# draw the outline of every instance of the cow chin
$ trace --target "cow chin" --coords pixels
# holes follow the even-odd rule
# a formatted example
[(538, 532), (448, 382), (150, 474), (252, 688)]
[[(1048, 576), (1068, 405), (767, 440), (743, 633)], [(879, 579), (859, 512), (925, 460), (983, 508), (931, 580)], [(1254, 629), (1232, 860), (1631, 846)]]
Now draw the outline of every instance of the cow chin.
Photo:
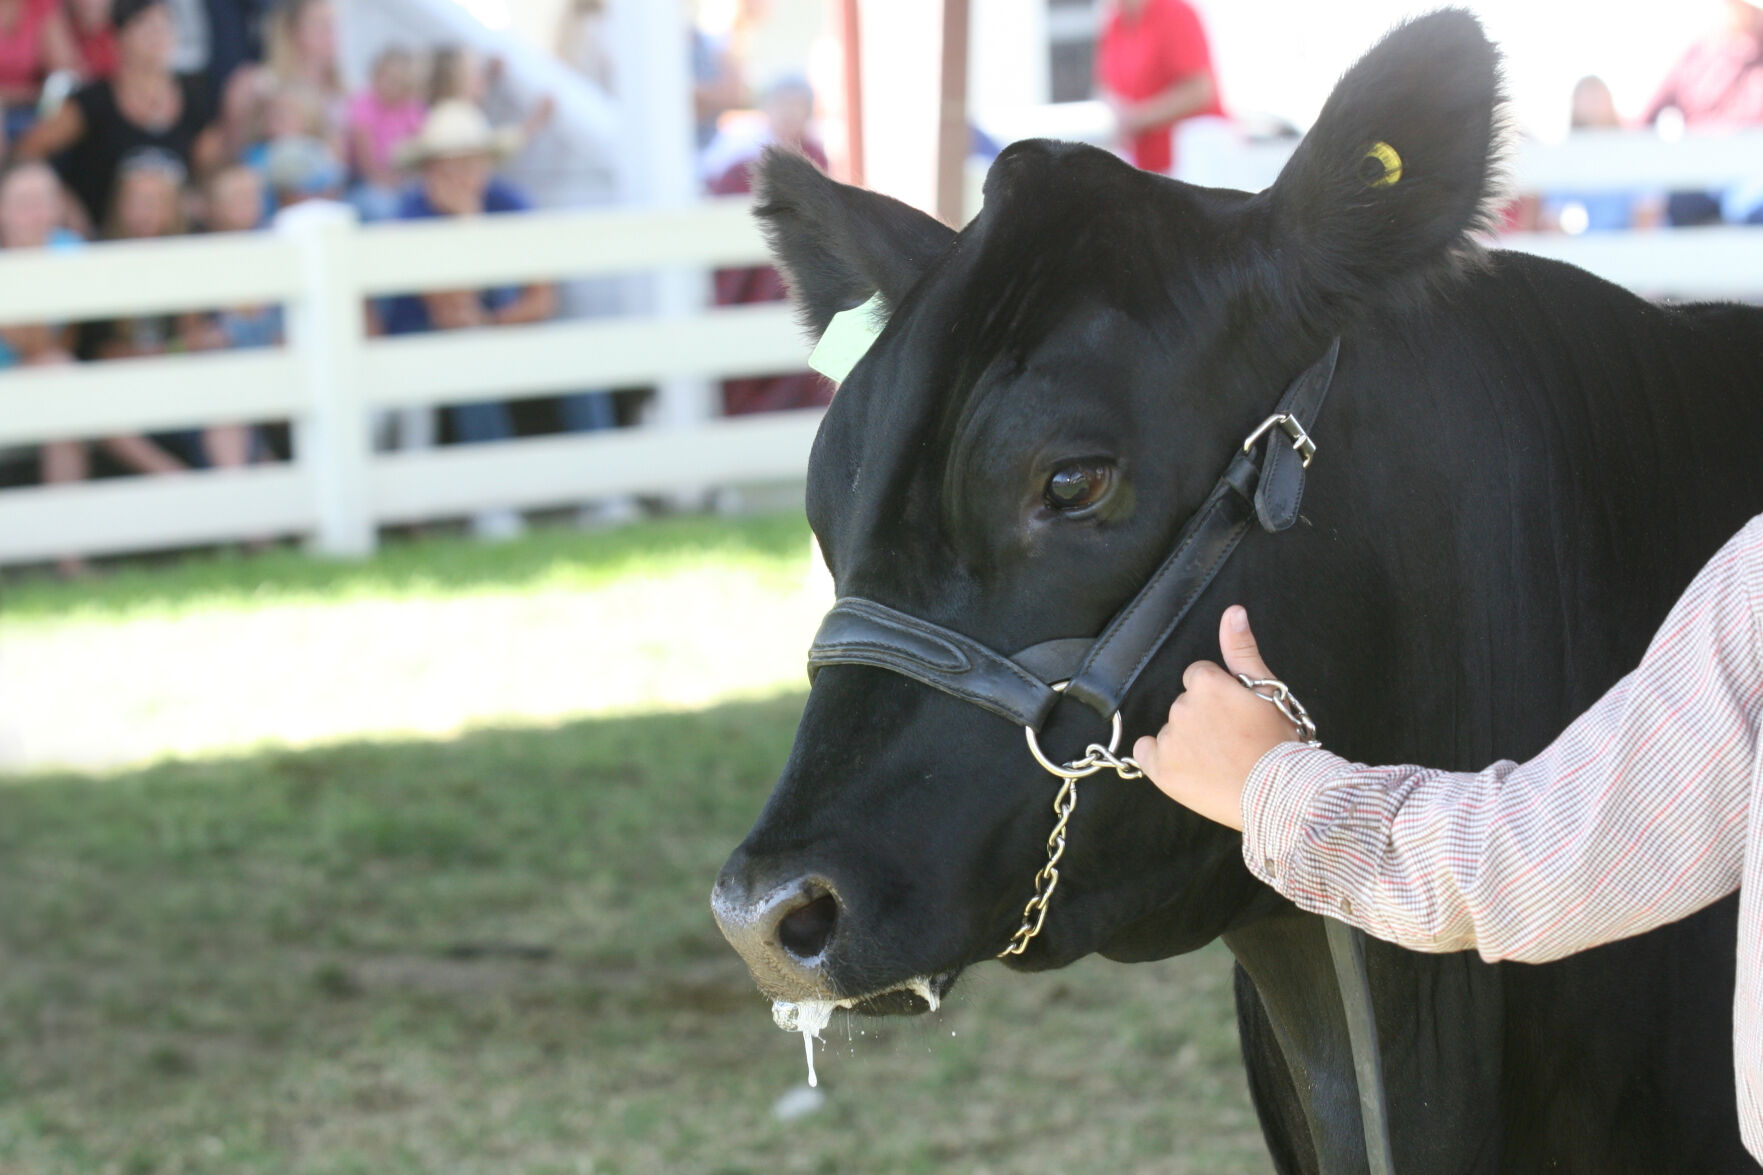
[(1123, 928), (1111, 936), (1098, 948), (1097, 953), (1112, 961), (1122, 963), (1150, 962), (1198, 950), (1217, 937), (1213, 931), (1197, 933), (1181, 926), (1168, 915), (1146, 918)]

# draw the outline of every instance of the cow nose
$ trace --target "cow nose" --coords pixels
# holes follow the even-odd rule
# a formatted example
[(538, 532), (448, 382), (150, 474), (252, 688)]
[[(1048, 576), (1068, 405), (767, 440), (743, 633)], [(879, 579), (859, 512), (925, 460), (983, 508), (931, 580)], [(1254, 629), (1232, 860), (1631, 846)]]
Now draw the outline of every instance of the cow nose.
[(806, 982), (819, 986), (825, 981), (818, 968), (837, 931), (842, 905), (830, 886), (822, 878), (805, 876), (780, 885), (769, 886), (756, 896), (737, 878), (726, 873), (719, 880), (712, 898), (713, 911), (719, 928), (757, 976), (770, 975), (794, 985)]
[(815, 959), (823, 953), (836, 928), (839, 912), (838, 900), (829, 892), (822, 892), (815, 896), (808, 896), (814, 887), (810, 884), (802, 892), (803, 900), (782, 915), (777, 924), (776, 938), (782, 949), (799, 960), (806, 962)]

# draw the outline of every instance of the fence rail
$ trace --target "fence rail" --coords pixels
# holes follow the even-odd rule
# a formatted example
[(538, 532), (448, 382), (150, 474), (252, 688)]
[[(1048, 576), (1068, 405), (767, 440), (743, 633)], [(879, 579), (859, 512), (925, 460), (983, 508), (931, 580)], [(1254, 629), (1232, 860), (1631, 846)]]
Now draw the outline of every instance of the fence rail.
[[(709, 267), (759, 263), (766, 253), (743, 200), (659, 211), (556, 212), (469, 221), (358, 227), (339, 208), (304, 206), (267, 234), (93, 246), (69, 253), (0, 253), (0, 324), (85, 320), (277, 301), (289, 307), (289, 341), (285, 347), (23, 370), (0, 373), (0, 447), (182, 427), (224, 420), (293, 421), (294, 460), (283, 465), (0, 491), (0, 564), (45, 560), (67, 552), (107, 553), (298, 532), (324, 552), (356, 555), (372, 548), (376, 525), (506, 506), (521, 507), (802, 476), (819, 415), (813, 411), (717, 420), (694, 408), (660, 414), (672, 425), (382, 455), (370, 451), (368, 421), (374, 410), (799, 369), (806, 349), (788, 307), (776, 304), (564, 321), (521, 327), (380, 339), (366, 337), (361, 307), (368, 297), (390, 293), (648, 272), (700, 283)], [(1516, 235), (1501, 244), (1576, 264), (1651, 297), (1763, 299), (1763, 230), (1717, 229), (1580, 236)], [(1522, 183), (1559, 188), (1706, 186), (1741, 177), (1763, 153), (1763, 137), (1754, 133), (1666, 144), (1648, 135), (1593, 136), (1555, 148), (1521, 146), (1515, 166)], [(1286, 148), (1272, 148), (1248, 161), (1274, 174)]]
[(520, 507), (800, 476), (820, 414), (811, 411), (729, 421), (702, 417), (683, 426), (549, 437), (410, 453), (372, 453), (367, 422), (371, 411), (687, 379), (705, 380), (799, 369), (806, 349), (789, 308), (780, 304), (709, 309), (682, 316), (632, 315), (476, 331), (369, 339), (361, 310), (369, 296), (437, 288), (473, 288), (593, 275), (759, 263), (766, 253), (743, 200), (661, 211), (565, 212), (459, 222), (359, 227), (341, 209), (307, 207), (262, 235), (99, 245), (73, 252), (0, 254), (0, 324), (79, 320), (277, 302), (290, 309), (286, 347), (6, 371), (0, 378), (0, 446), (182, 427), (223, 420), (290, 420), (295, 458), (288, 465), (0, 491), (0, 564), (49, 559), (68, 552), (106, 553), (288, 533), (308, 533), (322, 552), (356, 555), (372, 548), (376, 525), (500, 506)]

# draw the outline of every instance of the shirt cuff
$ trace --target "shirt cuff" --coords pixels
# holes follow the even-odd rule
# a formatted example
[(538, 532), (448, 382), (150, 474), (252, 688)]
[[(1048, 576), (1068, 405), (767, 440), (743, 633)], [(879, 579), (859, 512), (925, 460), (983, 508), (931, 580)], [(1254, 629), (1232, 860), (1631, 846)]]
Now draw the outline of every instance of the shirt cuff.
[(1320, 748), (1296, 741), (1283, 743), (1264, 754), (1248, 775), (1241, 798), (1241, 814), (1243, 825), (1243, 858), (1250, 872), (1273, 888), (1286, 892), (1281, 882), (1290, 878), (1290, 863), (1297, 850), (1314, 803), (1335, 775), (1353, 769), (1351, 762)]

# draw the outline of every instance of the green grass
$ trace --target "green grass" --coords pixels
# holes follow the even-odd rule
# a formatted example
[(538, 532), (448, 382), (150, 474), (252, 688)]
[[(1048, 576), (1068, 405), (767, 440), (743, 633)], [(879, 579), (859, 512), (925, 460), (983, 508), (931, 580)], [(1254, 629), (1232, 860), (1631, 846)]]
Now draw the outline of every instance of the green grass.
[[(31, 767), (107, 767), (257, 747), (314, 745), (366, 735), (446, 737), (481, 726), (553, 722), (578, 716), (688, 708), (801, 687), (804, 650), (828, 601), (811, 580), (809, 532), (799, 512), (729, 521), (682, 517), (614, 532), (538, 531), (517, 542), (487, 546), (451, 537), (390, 544), (373, 560), (350, 564), (309, 560), (291, 551), (199, 557), (183, 563), (127, 562), (91, 582), (20, 581), (1, 592), (0, 772)], [(101, 689), (102, 721), (92, 704)]]
[[(102, 774), (0, 774), (0, 1175), (431, 1175), (578, 1175), (583, 1172), (1156, 1172), (1263, 1175), (1269, 1167), (1247, 1103), (1230, 1008), (1228, 960), (1219, 950), (1134, 968), (1089, 961), (1057, 974), (1017, 977), (989, 964), (966, 977), (938, 1015), (910, 1021), (834, 1021), (819, 1059), (827, 1106), (795, 1124), (775, 1121), (771, 1105), (804, 1078), (800, 1040), (778, 1032), (741, 966), (711, 926), (706, 897), (719, 864), (753, 819), (786, 753), (803, 697), (795, 685), (770, 697), (652, 713), (538, 721), (518, 716), (453, 737), (355, 739), (303, 750), (218, 754)], [(800, 590), (805, 534), (798, 516), (741, 523), (675, 522), (613, 536), (541, 535), (498, 549), (435, 541), (394, 547), (369, 565), (336, 567), (278, 555), (121, 570), (97, 585), (22, 584), (9, 594), (30, 639), (76, 641), (83, 658), (168, 627), (187, 656), (199, 634), (313, 613), (315, 632), (387, 599), (394, 612), (501, 602), (546, 617), (620, 601), (626, 627), (676, 627), (681, 591), (748, 583), (733, 596), (756, 644), (778, 640), (783, 615), (753, 620), (755, 584)], [(655, 637), (660, 664), (687, 663)]]
[(613, 1172), (1080, 1171), (1265, 1172), (1267, 1164), (1247, 1106), (1229, 1008), (1228, 962), (1219, 952), (1132, 968), (1090, 962), (1056, 975), (1025, 977), (982, 968), (934, 1019), (832, 1025), (820, 1065), (830, 1102), (821, 1113), (786, 1127), (768, 1107), (804, 1075), (799, 1040), (777, 1032), (740, 966), (709, 923), (705, 897), (717, 867), (755, 812), (786, 749), (800, 701), (799, 696), (680, 715), (585, 721), (550, 731), (480, 732), (449, 743), (369, 744), (159, 767), (107, 777), (31, 776), (0, 784), (0, 1173), (179, 1172)]

